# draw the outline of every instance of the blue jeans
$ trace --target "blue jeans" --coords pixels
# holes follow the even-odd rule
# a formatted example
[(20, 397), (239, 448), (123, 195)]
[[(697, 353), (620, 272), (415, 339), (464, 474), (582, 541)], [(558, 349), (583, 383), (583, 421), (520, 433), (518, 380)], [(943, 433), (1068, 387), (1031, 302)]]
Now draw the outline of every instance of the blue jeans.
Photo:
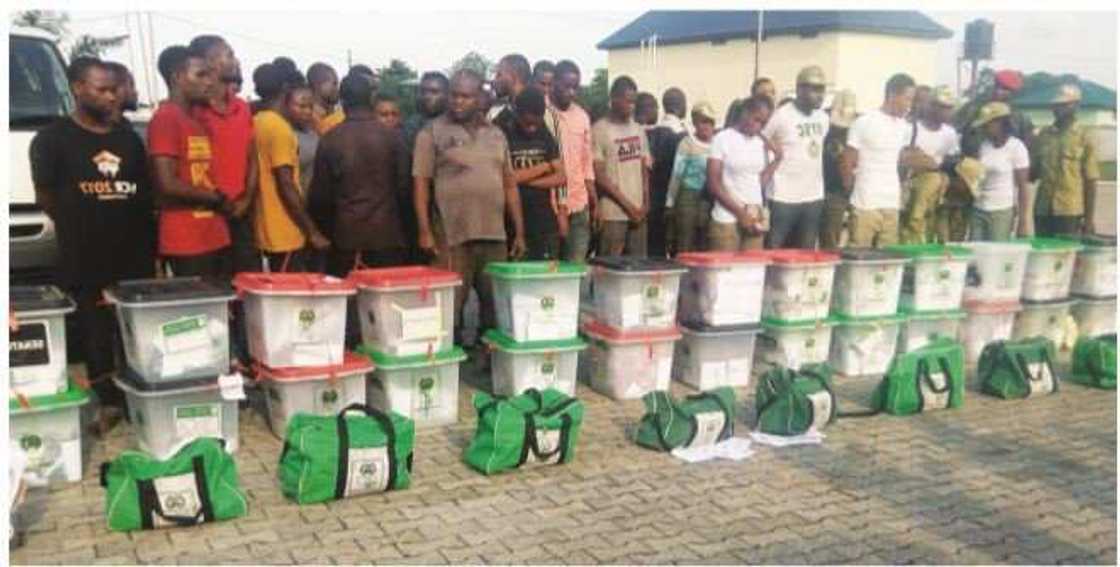
[(570, 214), (568, 234), (565, 243), (564, 255), (567, 261), (581, 263), (586, 261), (590, 248), (592, 233), (589, 207), (584, 210)]
[(816, 249), (824, 207), (824, 199), (805, 203), (785, 203), (777, 201), (770, 201), (770, 228), (766, 238), (766, 248), (771, 249), (783, 248)]
[(1008, 241), (1012, 238), (1014, 215), (1014, 209), (1008, 209), (993, 211), (987, 211), (974, 207), (971, 212), (970, 223), (970, 241)]

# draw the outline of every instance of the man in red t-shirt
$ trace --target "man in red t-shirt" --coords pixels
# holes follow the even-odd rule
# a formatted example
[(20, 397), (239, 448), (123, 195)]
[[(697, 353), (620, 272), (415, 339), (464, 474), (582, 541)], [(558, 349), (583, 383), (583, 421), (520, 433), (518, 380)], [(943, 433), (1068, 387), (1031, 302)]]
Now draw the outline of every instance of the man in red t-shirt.
[(202, 125), (191, 116), (191, 107), (206, 103), (212, 86), (212, 74), (202, 55), (181, 46), (170, 46), (159, 55), (158, 68), (168, 86), (169, 96), (158, 108), (148, 127), (148, 148), (154, 180), (161, 208), (159, 222), (159, 251), (169, 262), (175, 276), (199, 275), (228, 280), (232, 275), (229, 252), (230, 236), (225, 216), (233, 214), (233, 203), (216, 187), (211, 172), (213, 153), (210, 139)]
[(234, 94), (234, 83), (240, 78), (239, 63), (232, 49), (224, 39), (215, 35), (202, 35), (193, 38), (188, 48), (204, 56), (215, 78), (214, 87), (207, 105), (194, 106), (193, 115), (206, 129), (211, 141), (213, 156), (211, 168), (213, 182), (232, 204), (232, 214), (227, 219), (232, 243), (231, 250), (233, 269), (235, 273), (261, 270), (261, 256), (255, 244), (252, 220), (250, 216), (257, 190), (255, 157), (256, 153), (253, 149), (253, 135), (252, 114), (248, 104)]

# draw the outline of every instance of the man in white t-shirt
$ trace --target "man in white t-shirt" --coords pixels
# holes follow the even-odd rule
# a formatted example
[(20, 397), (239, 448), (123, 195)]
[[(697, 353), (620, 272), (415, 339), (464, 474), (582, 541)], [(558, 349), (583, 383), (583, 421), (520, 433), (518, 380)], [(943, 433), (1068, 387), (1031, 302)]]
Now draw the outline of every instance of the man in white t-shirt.
[(901, 180), (898, 166), (913, 166), (919, 163), (920, 152), (907, 149), (911, 131), (905, 118), (910, 111), (916, 88), (914, 80), (908, 75), (900, 73), (891, 77), (886, 84), (884, 105), (880, 108), (862, 115), (852, 124), (842, 160), (842, 173), (846, 185), (851, 188), (850, 245), (854, 247), (880, 247), (898, 243), (899, 210), (901, 203)]
[(922, 153), (914, 155), (917, 162), (909, 168), (910, 177), (900, 232), (901, 242), (908, 244), (921, 244), (934, 241), (934, 223), (938, 206), (948, 188), (949, 176), (941, 168), (946, 158), (960, 153), (960, 137), (950, 124), (956, 101), (952, 92), (945, 86), (939, 86), (932, 91), (930, 100), (921, 109), (917, 109), (915, 121), (910, 124), (910, 146)]
[(780, 148), (783, 159), (773, 175), (773, 191), (770, 201), (770, 228), (766, 238), (766, 248), (795, 248), (812, 249), (816, 247), (824, 205), (823, 148), (829, 125), (829, 116), (821, 110), (826, 82), (823, 70), (818, 66), (808, 66), (798, 73), (795, 100), (776, 109), (761, 133), (774, 146)]

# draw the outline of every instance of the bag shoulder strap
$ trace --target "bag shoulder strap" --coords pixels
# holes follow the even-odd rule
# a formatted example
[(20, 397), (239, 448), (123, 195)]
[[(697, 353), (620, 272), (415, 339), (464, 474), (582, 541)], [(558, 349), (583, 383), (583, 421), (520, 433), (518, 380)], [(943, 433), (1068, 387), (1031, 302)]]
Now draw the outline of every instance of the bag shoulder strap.
[(154, 515), (179, 526), (192, 526), (201, 523), (214, 521), (214, 513), (211, 497), (206, 479), (206, 471), (203, 455), (197, 455), (191, 458), (191, 469), (200, 503), (200, 510), (194, 516), (179, 516), (166, 513), (158, 496), (153, 479), (137, 479), (137, 487), (139, 492), (141, 523), (143, 529), (154, 529)]
[(341, 499), (345, 497), (349, 472), (349, 461), (350, 437), (346, 414), (351, 411), (359, 411), (378, 422), (386, 435), (386, 451), (388, 463), (388, 477), (385, 492), (392, 490), (396, 481), (397, 459), (395, 453), (396, 435), (395, 428), (390, 417), (379, 410), (365, 404), (355, 403), (346, 407), (337, 415), (338, 453), (338, 468), (336, 476), (335, 499)]

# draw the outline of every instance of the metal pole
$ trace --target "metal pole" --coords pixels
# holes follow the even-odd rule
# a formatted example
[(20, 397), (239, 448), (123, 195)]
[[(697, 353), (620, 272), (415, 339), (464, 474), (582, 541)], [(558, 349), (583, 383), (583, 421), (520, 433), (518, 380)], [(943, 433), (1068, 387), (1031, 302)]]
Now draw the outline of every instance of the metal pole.
[(146, 35), (142, 20), (142, 14), (137, 12), (137, 27), (140, 43), (139, 47), (141, 58), (143, 62), (144, 82), (146, 88), (147, 100), (150, 107), (155, 105), (155, 95), (152, 83), (151, 72), (151, 67), (149, 57), (149, 52), (145, 40)]
[(763, 14), (763, 10), (758, 10), (757, 29), (755, 49), (753, 80), (757, 81), (759, 77), (760, 55), (760, 48), (763, 36), (763, 22), (764, 18)]
[(351, 49), (347, 49), (347, 60), (348, 68), (352, 67), (353, 66), (352, 61), (352, 51)]
[[(158, 62), (158, 57), (155, 50), (154, 31), (152, 12), (148, 12), (148, 41), (151, 58), (153, 62)], [(159, 88), (159, 81), (155, 81), (155, 86), (153, 92), (153, 98), (158, 99), (157, 93)]]

